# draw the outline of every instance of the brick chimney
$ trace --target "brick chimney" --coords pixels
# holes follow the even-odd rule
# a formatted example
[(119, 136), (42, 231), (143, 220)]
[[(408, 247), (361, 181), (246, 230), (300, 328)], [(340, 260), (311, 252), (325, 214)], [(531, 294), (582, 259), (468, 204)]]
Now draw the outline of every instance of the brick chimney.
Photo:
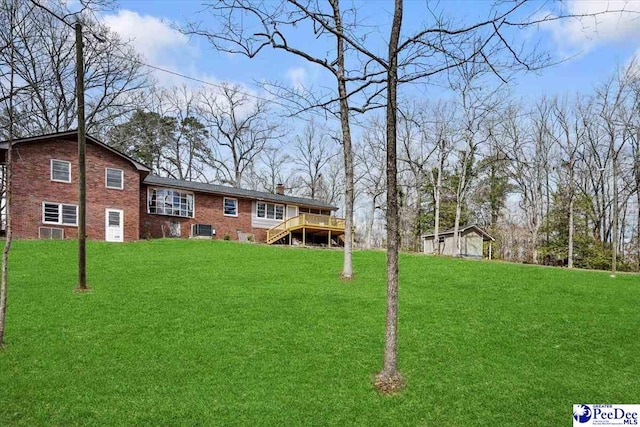
[(285, 189), (284, 185), (281, 183), (280, 183), (276, 185), (276, 194), (280, 195), (284, 195)]

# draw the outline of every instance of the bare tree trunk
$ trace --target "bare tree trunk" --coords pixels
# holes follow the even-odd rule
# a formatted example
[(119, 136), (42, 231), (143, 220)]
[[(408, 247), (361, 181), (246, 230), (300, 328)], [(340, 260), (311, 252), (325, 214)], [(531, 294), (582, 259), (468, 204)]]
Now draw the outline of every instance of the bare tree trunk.
[(454, 240), (453, 255), (457, 257), (460, 256), (460, 242), (459, 229), (461, 213), (461, 205), (462, 201), (458, 198), (456, 202), (456, 208), (454, 226), (453, 238)]
[(569, 215), (568, 222), (569, 220), (568, 231), (568, 253), (567, 268), (573, 268), (574, 248), (574, 204), (573, 187), (571, 190), (569, 205)]
[(640, 189), (638, 189), (636, 195), (637, 193), (637, 213), (636, 234), (636, 271), (640, 273)]
[(634, 172), (635, 176), (637, 207), (636, 240), (636, 271), (640, 272), (640, 127), (636, 131), (636, 148), (635, 159)]
[(398, 209), (397, 167), (397, 100), (398, 70), (398, 46), (402, 22), (403, 0), (395, 0), (394, 15), (389, 43), (389, 57), (387, 65), (387, 103), (386, 107), (387, 129), (387, 301), (383, 371), (377, 375), (376, 385), (382, 392), (391, 393), (398, 390), (402, 385), (402, 378), (397, 368), (398, 295), (399, 287), (398, 275), (399, 269), (398, 264), (399, 226)]
[(354, 185), (354, 173), (352, 143), (349, 119), (349, 113), (348, 94), (346, 85), (345, 56), (344, 40), (341, 36), (343, 33), (343, 29), (339, 6), (339, 0), (335, 0), (333, 6), (334, 18), (336, 25), (336, 31), (340, 36), (336, 37), (337, 41), (337, 75), (341, 126), (342, 132), (345, 173), (345, 235), (343, 269), (341, 275), (342, 279), (349, 280), (353, 278), (352, 254), (353, 234)]
[(76, 64), (77, 86), (76, 88), (78, 109), (78, 168), (79, 172), (78, 195), (78, 282), (77, 291), (84, 292), (88, 290), (86, 275), (86, 186), (86, 140), (85, 117), (84, 70), (83, 38), (81, 22), (76, 22), (75, 26), (76, 36)]
[(442, 182), (442, 177), (444, 154), (445, 153), (441, 152), (439, 158), (437, 173), (436, 184), (434, 191), (435, 210), (434, 229), (434, 253), (440, 255), (439, 232), (440, 203), (441, 190)]
[(366, 240), (367, 248), (370, 249), (373, 247), (373, 228), (375, 220), (376, 203), (376, 199), (374, 197), (371, 202), (371, 206), (370, 217), (367, 223), (366, 228), (367, 226), (366, 235), (367, 233)]
[(626, 239), (627, 225), (627, 218), (629, 197), (627, 194), (624, 201), (621, 204), (622, 212), (619, 229), (618, 236), (618, 246), (621, 259), (625, 259), (627, 254), (626, 250), (626, 246), (624, 243)]
[(4, 248), (2, 254), (2, 260), (0, 284), (0, 348), (5, 344), (4, 337), (6, 322), (7, 296), (8, 268), (9, 255), (12, 242), (12, 217), (11, 212), (12, 188), (12, 146), (14, 135), (14, 110), (13, 106), (14, 76), (14, 63), (15, 47), (13, 37), (14, 10), (11, 6), (9, 21), (9, 25), (11, 37), (10, 45), (10, 76), (8, 106), (8, 145), (6, 157), (5, 177), (5, 226), (6, 238)]
[(617, 264), (618, 240), (618, 201), (617, 168), (617, 154), (613, 145), (613, 138), (611, 142), (612, 154), (612, 168), (613, 190), (612, 220), (612, 253), (611, 276), (615, 276), (616, 272)]
[(537, 217), (538, 213), (535, 213), (536, 217), (536, 225), (530, 226), (529, 231), (531, 235), (532, 262), (534, 264), (539, 264), (539, 254), (538, 247), (539, 233), (540, 223), (541, 225), (540, 217)]

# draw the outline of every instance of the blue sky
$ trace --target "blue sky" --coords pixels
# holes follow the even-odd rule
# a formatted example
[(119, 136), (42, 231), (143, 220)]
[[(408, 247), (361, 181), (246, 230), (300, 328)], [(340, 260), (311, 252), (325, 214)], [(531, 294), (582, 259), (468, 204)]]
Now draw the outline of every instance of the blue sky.
[[(273, 80), (288, 84), (321, 85), (327, 80), (324, 73), (301, 60), (284, 53), (268, 51), (252, 60), (239, 56), (216, 52), (203, 40), (191, 40), (172, 29), (169, 24), (181, 25), (188, 20), (202, 20), (208, 22), (208, 15), (196, 13), (203, 8), (201, 1), (143, 0), (120, 0), (115, 10), (103, 14), (102, 18), (113, 29), (132, 41), (149, 63), (216, 83), (223, 81), (237, 83), (257, 91), (254, 81)], [(515, 35), (517, 40), (525, 43), (536, 40), (557, 59), (568, 58), (565, 62), (533, 74), (521, 74), (511, 82), (510, 92), (529, 100), (544, 94), (587, 92), (613, 72), (617, 65), (627, 63), (640, 47), (640, 20), (633, 14), (610, 14), (599, 17), (597, 28), (592, 19), (555, 22), (538, 28), (521, 31)], [(372, 27), (371, 43), (374, 48), (384, 49), (383, 44), (375, 41), (385, 39), (390, 24), (392, 4), (390, 0), (375, 0), (360, 3), (360, 20)], [(452, 0), (429, 4), (451, 19), (461, 23), (476, 21), (488, 13), (490, 2)], [(567, 0), (563, 5), (569, 13), (585, 13), (616, 9), (640, 12), (640, 1)], [(405, 8), (404, 28), (408, 31), (419, 28), (424, 20), (426, 2), (421, 0), (407, 0)], [(157, 80), (163, 85), (182, 84), (181, 78), (156, 72)], [(330, 49), (301, 31), (299, 42), (315, 46), (320, 51)], [(548, 10), (547, 4), (535, 1), (532, 5), (540, 14)]]

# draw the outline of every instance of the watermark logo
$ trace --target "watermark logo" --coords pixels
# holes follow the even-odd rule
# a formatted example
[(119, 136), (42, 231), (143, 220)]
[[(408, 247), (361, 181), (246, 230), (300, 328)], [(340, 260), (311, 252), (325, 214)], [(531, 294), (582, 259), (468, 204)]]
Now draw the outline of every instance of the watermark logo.
[(573, 406), (573, 416), (574, 420), (581, 424), (586, 423), (591, 420), (592, 416), (592, 411), (589, 405), (582, 404), (578, 404)]
[(573, 404), (573, 427), (610, 426), (640, 426), (640, 405), (634, 404)]

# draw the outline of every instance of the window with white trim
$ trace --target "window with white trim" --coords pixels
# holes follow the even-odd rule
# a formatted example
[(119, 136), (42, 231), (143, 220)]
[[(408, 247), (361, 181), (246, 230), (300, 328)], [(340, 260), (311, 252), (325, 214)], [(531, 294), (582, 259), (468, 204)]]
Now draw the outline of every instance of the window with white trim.
[(257, 202), (256, 207), (256, 216), (259, 218), (282, 220), (284, 219), (284, 205), (262, 202)]
[(227, 197), (223, 198), (223, 211), (225, 216), (232, 216), (237, 217), (238, 215), (238, 200), (233, 198), (225, 198)]
[(77, 226), (78, 209), (77, 205), (63, 204), (59, 203), (43, 202), (43, 223), (48, 224), (56, 224)]
[(107, 188), (114, 189), (123, 189), (123, 183), (124, 175), (123, 170), (112, 168), (105, 168), (105, 184)]
[(71, 163), (68, 161), (53, 159), (51, 159), (50, 164), (50, 176), (52, 181), (71, 183)]
[(156, 188), (149, 188), (148, 193), (148, 213), (155, 214), (175, 216), (186, 217), (193, 217), (194, 213), (194, 194), (174, 189)]

